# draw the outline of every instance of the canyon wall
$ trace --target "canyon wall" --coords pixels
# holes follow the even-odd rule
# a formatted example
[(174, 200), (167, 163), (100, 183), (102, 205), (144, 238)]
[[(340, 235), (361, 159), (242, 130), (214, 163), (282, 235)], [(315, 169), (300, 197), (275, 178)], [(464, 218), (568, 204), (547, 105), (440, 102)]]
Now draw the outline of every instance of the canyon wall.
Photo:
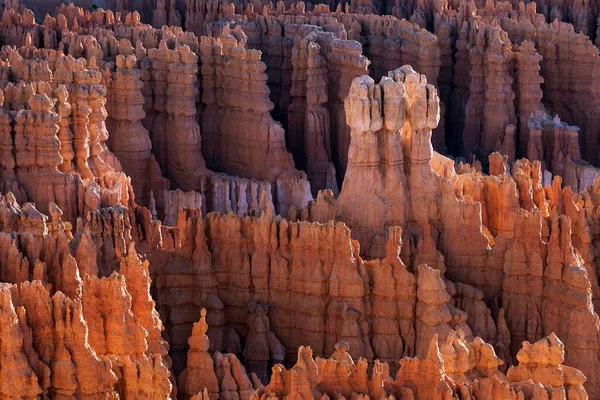
[(252, 399), (298, 397), (390, 398), (579, 399), (600, 397), (599, 236), (598, 124), (595, 97), (598, 51), (594, 45), (598, 5), (462, 1), (384, 2), (354, 1), (329, 3), (200, 0), (116, 1), (90, 6), (21, 3), (7, 0), (0, 26), (0, 283), (0, 354), (0, 394), (6, 397), (38, 398), (95, 397), (111, 398)]

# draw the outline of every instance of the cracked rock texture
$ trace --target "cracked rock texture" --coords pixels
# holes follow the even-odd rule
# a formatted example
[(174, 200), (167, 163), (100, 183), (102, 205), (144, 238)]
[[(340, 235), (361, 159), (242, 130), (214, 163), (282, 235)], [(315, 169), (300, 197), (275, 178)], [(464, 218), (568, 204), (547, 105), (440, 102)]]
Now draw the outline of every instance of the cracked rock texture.
[(600, 398), (600, 202), (600, 115), (598, 101), (598, 3), (577, 1), (529, 3), (473, 0), (277, 2), (262, 0), (87, 0), (61, 6), (52, 0), (7, 0), (2, 6), (0, 61), (0, 397), (32, 399), (454, 399), (591, 399)]

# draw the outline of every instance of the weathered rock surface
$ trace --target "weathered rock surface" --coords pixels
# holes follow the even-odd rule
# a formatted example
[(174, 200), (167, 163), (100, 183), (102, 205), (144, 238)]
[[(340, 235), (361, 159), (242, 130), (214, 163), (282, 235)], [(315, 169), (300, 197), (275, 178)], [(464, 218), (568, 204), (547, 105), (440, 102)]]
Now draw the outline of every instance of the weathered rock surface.
[[(505, 375), (497, 369), (502, 361), (496, 357), (493, 347), (479, 338), (469, 341), (465, 340), (463, 333), (459, 331), (439, 345), (437, 336), (433, 337), (424, 356), (403, 359), (395, 379), (391, 378), (388, 364), (375, 361), (371, 374), (367, 373), (368, 363), (362, 358), (355, 362), (347, 352), (349, 345), (344, 342), (337, 343), (335, 352), (328, 359), (314, 358), (310, 347), (299, 347), (298, 360), (294, 367), (288, 370), (281, 365), (274, 366), (270, 383), (253, 395), (253, 399), (275, 398), (280, 399), (297, 396), (301, 398), (317, 398), (341, 395), (347, 398), (375, 399), (380, 398), (451, 398), (457, 396), (471, 395), (480, 398), (509, 399), (526, 398), (531, 395), (546, 398), (553, 396), (560, 399), (588, 397), (582, 390), (581, 382), (585, 379), (579, 371), (561, 365), (564, 352), (561, 342), (552, 334), (532, 345), (526, 342), (520, 353), (523, 366), (512, 369)], [(535, 360), (543, 354), (546, 356), (540, 365)]]
[(4, 4), (0, 35), (0, 287), (0, 395), (9, 398), (180, 398), (184, 399), (373, 398), (583, 399), (600, 397), (600, 277), (599, 272), (600, 208), (598, 95), (597, 4), (576, 2), (414, 1), (285, 2), (208, 0), (110, 0), (91, 10), (72, 5), (10, 0)]
[(141, 122), (145, 117), (144, 105), (145, 101), (142, 91), (144, 85), (141, 79), (141, 71), (137, 66), (137, 60), (135, 55), (124, 56), (120, 55), (115, 59), (116, 71), (109, 81), (107, 111), (109, 116), (108, 127), (110, 133), (108, 144), (117, 158), (119, 159), (125, 173), (131, 177), (135, 195), (138, 203), (150, 206), (150, 192), (159, 193), (167, 188), (169, 184), (167, 180), (162, 177), (160, 168), (152, 153), (152, 144), (148, 132)]
[[(379, 234), (383, 232), (386, 226), (397, 225), (404, 226), (413, 210), (411, 206), (415, 206), (414, 213), (423, 211), (411, 197), (410, 190), (412, 186), (421, 186), (429, 180), (433, 180), (433, 172), (429, 166), (433, 153), (431, 142), (432, 130), (439, 120), (439, 103), (434, 86), (428, 85), (425, 76), (418, 74), (408, 65), (389, 73), (378, 85), (368, 75), (355, 79), (345, 103), (347, 120), (352, 129), (352, 139), (348, 156), (349, 164), (340, 195), (337, 200), (337, 218), (342, 220), (352, 229), (354, 237), (358, 239), (365, 254), (381, 256), (381, 248), (372, 248)], [(372, 188), (365, 193), (364, 186), (368, 185)], [(426, 214), (415, 218), (429, 218)]]
[[(304, 206), (312, 197), (305, 173), (295, 169), (291, 154), (286, 151), (284, 133), (282, 125), (273, 120), (269, 112), (273, 109), (273, 104), (268, 98), (266, 66), (260, 59), (261, 54), (258, 50), (245, 49), (245, 35), (239, 28), (231, 31), (226, 27), (218, 39), (203, 37), (200, 47), (202, 65), (202, 102), (206, 107), (202, 114), (202, 123), (204, 139), (203, 153), (210, 164), (218, 170), (259, 180), (266, 180), (276, 184), (278, 211), (285, 215), (291, 205)], [(220, 73), (221, 68), (229, 70), (227, 74)]]
[[(3, 395), (30, 398), (41, 396), (99, 396), (105, 398), (137, 398), (141, 397), (164, 398), (172, 393), (173, 388), (169, 380), (168, 344), (160, 337), (162, 327), (149, 294), (148, 266), (139, 259), (133, 246), (127, 256), (121, 259), (120, 274), (114, 271), (111, 276), (100, 278), (95, 274), (104, 268), (92, 269), (79, 264), (77, 259), (84, 260), (83, 253), (89, 253), (94, 247), (79, 251), (73, 256), (70, 251), (77, 243), (80, 232), (73, 237), (70, 224), (61, 220), (62, 212), (52, 203), (52, 222), (28, 204), (21, 210), (9, 195), (2, 203), (4, 221), (9, 214), (29, 223), (23, 225), (27, 229), (13, 235), (23, 236), (23, 241), (11, 238), (10, 234), (2, 233), (13, 259), (21, 261), (21, 275), (4, 275), (1, 289), (7, 342), (6, 359), (14, 361), (3, 364), (5, 377), (0, 385)], [(34, 220), (40, 231), (31, 230)], [(112, 256), (115, 261), (118, 257), (114, 252)]]

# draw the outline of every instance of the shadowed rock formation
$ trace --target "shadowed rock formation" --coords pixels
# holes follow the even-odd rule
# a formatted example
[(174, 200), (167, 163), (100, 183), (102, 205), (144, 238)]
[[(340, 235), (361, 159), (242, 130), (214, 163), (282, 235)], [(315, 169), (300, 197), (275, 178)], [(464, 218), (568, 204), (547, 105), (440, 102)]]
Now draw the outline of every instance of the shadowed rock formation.
[(0, 395), (7, 398), (306, 399), (583, 399), (600, 397), (600, 279), (598, 257), (600, 238), (600, 181), (598, 177), (597, 40), (598, 3), (534, 3), (459, 0), (310, 2), (250, 0), (111, 0), (97, 5), (7, 0), (0, 25), (0, 291)]

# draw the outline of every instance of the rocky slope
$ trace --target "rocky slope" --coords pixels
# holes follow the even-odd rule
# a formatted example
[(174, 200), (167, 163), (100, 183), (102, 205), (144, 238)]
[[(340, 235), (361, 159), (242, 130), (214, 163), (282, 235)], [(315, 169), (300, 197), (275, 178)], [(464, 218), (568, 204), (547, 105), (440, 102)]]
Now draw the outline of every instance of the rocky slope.
[(528, 3), (435, 0), (419, 2), (358, 1), (324, 3), (206, 0), (122, 0), (77, 6), (12, 0), (5, 3), (0, 30), (0, 376), (0, 395), (7, 398), (248, 399), (302, 398), (401, 399), (583, 399), (600, 397), (600, 264), (600, 190), (596, 98), (598, 6), (594, 3)]

